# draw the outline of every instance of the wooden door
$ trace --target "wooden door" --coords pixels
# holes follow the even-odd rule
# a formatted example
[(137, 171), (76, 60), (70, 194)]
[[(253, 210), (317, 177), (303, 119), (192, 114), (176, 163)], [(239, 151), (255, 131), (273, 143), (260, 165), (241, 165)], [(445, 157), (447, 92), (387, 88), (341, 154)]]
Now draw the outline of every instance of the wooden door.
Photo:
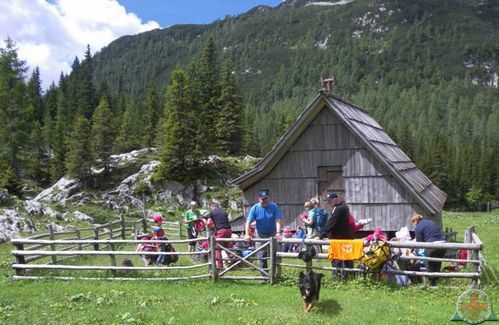
[(342, 198), (344, 198), (345, 191), (345, 187), (343, 175), (343, 166), (318, 166), (318, 198), (319, 196), (321, 206), (325, 206), (324, 201), (323, 201), (326, 196), (328, 192), (335, 192)]

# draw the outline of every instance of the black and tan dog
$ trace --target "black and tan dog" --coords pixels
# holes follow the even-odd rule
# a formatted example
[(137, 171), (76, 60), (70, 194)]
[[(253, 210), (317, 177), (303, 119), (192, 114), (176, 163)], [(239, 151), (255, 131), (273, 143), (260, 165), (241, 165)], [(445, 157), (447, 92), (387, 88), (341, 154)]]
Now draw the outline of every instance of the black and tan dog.
[(316, 305), (319, 299), (319, 295), (321, 286), (321, 281), (324, 275), (311, 271), (307, 274), (302, 273), (304, 272), (300, 272), (299, 277), (299, 286), (302, 298), (304, 302), (304, 311), (307, 313)]

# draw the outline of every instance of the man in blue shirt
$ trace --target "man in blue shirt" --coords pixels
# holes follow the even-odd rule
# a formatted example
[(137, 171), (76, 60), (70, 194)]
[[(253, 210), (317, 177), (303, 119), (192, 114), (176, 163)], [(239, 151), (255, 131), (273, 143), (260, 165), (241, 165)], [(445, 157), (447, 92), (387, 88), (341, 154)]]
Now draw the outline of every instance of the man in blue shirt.
[[(269, 201), (268, 194), (269, 196), (269, 190), (261, 190), (258, 194), (258, 203), (252, 206), (248, 215), (245, 228), (246, 232), (245, 238), (250, 242), (252, 238), (251, 235), (250, 226), (252, 222), (256, 222), (256, 238), (267, 238), (275, 236), (280, 236), (280, 233), (282, 225), (282, 214), (277, 204)], [(259, 259), (259, 267), (263, 269), (267, 269), (267, 263), (266, 259), (268, 256), (268, 250), (266, 249), (257, 252), (257, 256)], [(256, 250), (264, 243), (258, 242), (255, 244)]]

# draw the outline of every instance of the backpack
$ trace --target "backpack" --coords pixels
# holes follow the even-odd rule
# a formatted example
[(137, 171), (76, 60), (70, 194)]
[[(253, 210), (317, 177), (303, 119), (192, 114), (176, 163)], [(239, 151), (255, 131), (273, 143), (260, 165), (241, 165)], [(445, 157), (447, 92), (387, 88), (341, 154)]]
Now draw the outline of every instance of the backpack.
[(367, 269), (372, 271), (380, 269), (388, 260), (391, 255), (391, 251), (389, 246), (386, 241), (378, 241), (371, 244), (368, 249), (364, 254), (361, 260), (364, 265), (365, 265)]
[(200, 220), (196, 220), (194, 224), (194, 228), (197, 233), (201, 233), (201, 232), (205, 231), (205, 223), (204, 221), (199, 219)]
[(322, 229), (326, 224), (328, 217), (328, 213), (326, 209), (322, 208), (318, 208), (314, 209), (314, 225), (317, 231), (321, 233)]
[[(164, 264), (168, 265), (177, 262), (179, 257), (178, 258), (178, 254), (174, 254), (172, 255), (166, 255), (165, 257)], [(164, 252), (176, 252), (174, 248), (171, 244), (167, 244), (166, 243)]]

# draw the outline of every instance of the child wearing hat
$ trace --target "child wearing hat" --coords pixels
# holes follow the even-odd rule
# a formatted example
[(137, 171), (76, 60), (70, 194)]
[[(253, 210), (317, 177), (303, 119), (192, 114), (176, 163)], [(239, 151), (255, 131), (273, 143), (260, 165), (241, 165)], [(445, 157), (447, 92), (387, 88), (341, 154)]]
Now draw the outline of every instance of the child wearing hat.
[[(167, 240), (166, 236), (165, 238), (165, 233), (161, 226), (154, 226), (153, 229), (154, 235), (151, 240)], [(164, 243), (155, 243), (155, 245), (161, 253), (162, 252), (166, 252), (166, 244)], [(162, 265), (166, 258), (166, 255), (159, 255), (156, 261), (156, 266)]]

